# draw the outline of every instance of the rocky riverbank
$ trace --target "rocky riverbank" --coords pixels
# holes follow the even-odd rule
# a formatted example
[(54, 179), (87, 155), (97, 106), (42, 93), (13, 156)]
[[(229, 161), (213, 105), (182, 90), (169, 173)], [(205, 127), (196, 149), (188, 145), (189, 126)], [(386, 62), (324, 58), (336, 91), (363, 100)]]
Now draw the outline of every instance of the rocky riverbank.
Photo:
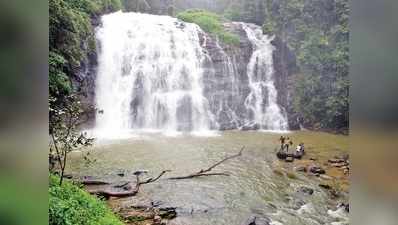
[[(300, 174), (306, 176), (317, 182), (319, 187), (325, 190), (329, 195), (330, 200), (338, 202), (336, 206), (337, 208), (342, 207), (349, 213), (348, 195), (349, 193), (350, 182), (349, 178), (350, 172), (350, 164), (349, 155), (346, 151), (338, 149), (329, 149), (326, 151), (322, 148), (318, 148), (314, 147), (307, 148), (306, 153), (301, 159), (287, 160), (277, 160), (273, 163), (274, 173), (285, 176), (291, 179), (299, 179)], [(309, 192), (313, 192), (312, 187)]]

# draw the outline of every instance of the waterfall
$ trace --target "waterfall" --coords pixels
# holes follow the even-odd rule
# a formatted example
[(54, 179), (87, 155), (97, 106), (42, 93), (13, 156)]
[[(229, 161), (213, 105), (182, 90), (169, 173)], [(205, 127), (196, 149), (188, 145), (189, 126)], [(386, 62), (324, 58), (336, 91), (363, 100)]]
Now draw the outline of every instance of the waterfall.
[[(135, 131), (158, 131), (172, 135), (184, 132), (208, 135), (211, 130), (239, 128), (246, 124), (257, 124), (259, 129), (270, 130), (284, 130), (288, 128), (285, 112), (277, 103), (277, 91), (274, 84), (274, 76), (272, 56), (274, 49), (270, 42), (273, 38), (262, 35), (260, 27), (251, 24), (239, 23), (239, 29), (246, 33), (245, 59), (250, 59), (246, 69), (239, 51), (231, 55), (231, 48), (227, 48), (215, 38), (205, 33), (195, 24), (181, 22), (177, 18), (137, 13), (128, 13), (116, 12), (102, 17), (102, 22), (96, 33), (98, 45), (98, 65), (96, 81), (95, 102), (97, 110), (95, 130), (98, 136), (118, 136)], [(249, 50), (251, 44), (253, 49), (252, 56)]]
[(249, 113), (251, 121), (259, 125), (261, 129), (270, 130), (285, 130), (288, 128), (287, 117), (277, 103), (277, 91), (274, 84), (273, 52), (274, 48), (271, 42), (273, 38), (263, 34), (261, 28), (257, 26), (252, 26), (249, 24), (242, 23), (242, 27), (246, 32), (248, 38), (252, 44), (253, 48), (253, 53), (247, 67), (247, 73), (249, 81), (250, 92), (245, 101), (245, 105)]
[(96, 123), (96, 129), (110, 134), (127, 131), (133, 129), (159, 130), (169, 133), (180, 131), (186, 131), (205, 132), (209, 130), (214, 116), (210, 112), (207, 100), (203, 95), (203, 86), (202, 79), (203, 73), (202, 64), (206, 56), (200, 44), (198, 32), (202, 32), (196, 24), (181, 23), (177, 19), (166, 16), (158, 16), (136, 13), (127, 13), (117, 12), (102, 17), (102, 25), (97, 32), (97, 38), (100, 46), (99, 53), (99, 64), (96, 85), (96, 108), (102, 112), (97, 114)]

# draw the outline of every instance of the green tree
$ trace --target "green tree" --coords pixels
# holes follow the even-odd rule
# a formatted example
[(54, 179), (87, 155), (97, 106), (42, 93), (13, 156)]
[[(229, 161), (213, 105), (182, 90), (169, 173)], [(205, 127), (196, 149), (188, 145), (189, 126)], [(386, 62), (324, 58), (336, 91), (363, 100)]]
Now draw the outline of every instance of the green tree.
[(271, 34), (275, 34), (281, 38), (297, 56), (297, 61), (301, 75), (297, 75), (293, 95), (295, 112), (303, 117), (307, 124), (313, 125), (317, 124), (317, 127), (338, 129), (348, 127), (348, 95), (349, 83), (348, 79), (349, 67), (349, 31), (348, 27), (349, 13), (349, 7), (348, 0), (331, 0), (327, 1), (307, 0), (267, 0), (266, 5), (266, 19), (263, 26), (264, 33)]
[(62, 185), (65, 170), (67, 162), (67, 158), (69, 153), (82, 147), (86, 147), (92, 145), (93, 139), (88, 137), (77, 129), (80, 122), (81, 115), (83, 114), (80, 103), (76, 95), (72, 94), (64, 97), (61, 104), (57, 101), (61, 100), (54, 97), (49, 97), (49, 134), (51, 139), (49, 156), (50, 165), (58, 164), (60, 179), (60, 185)]
[(98, 19), (99, 14), (117, 10), (121, 8), (121, 4), (120, 0), (49, 0), (49, 72), (49, 135), (51, 140), (50, 147), (49, 160), (52, 165), (57, 164), (61, 177), (60, 182), (62, 183), (67, 160), (68, 153), (81, 147), (90, 145), (93, 141), (78, 131), (78, 127), (83, 111), (76, 92), (72, 86), (71, 79), (75, 76), (75, 72), (81, 67), (81, 62), (86, 60), (95, 49), (94, 30), (92, 24), (94, 19)]

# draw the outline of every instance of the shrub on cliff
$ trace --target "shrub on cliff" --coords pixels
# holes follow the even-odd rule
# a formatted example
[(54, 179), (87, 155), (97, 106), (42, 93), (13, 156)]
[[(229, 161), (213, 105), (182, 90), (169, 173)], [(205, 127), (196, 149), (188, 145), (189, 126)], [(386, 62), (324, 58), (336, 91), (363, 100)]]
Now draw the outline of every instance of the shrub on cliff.
[(222, 41), (227, 44), (239, 44), (239, 37), (233, 34), (228, 32), (224, 29), (223, 24), (224, 18), (214, 13), (203, 10), (198, 10), (188, 10), (184, 12), (179, 13), (176, 17), (186, 22), (193, 23), (198, 25), (206, 32), (212, 35), (214, 35)]

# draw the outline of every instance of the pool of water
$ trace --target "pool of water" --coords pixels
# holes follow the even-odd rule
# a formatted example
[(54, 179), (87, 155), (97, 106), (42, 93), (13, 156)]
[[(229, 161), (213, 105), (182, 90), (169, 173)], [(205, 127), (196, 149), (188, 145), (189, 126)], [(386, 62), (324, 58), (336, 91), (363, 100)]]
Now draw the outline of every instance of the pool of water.
[[(90, 151), (91, 159), (96, 161), (87, 165), (83, 159), (84, 151), (71, 154), (68, 172), (78, 176), (87, 175), (94, 176), (111, 181), (134, 179), (132, 172), (143, 169), (148, 171), (148, 176), (155, 176), (163, 170), (168, 169), (172, 171), (155, 183), (144, 185), (136, 198), (148, 196), (153, 200), (163, 202), (165, 206), (173, 206), (178, 208), (178, 216), (171, 224), (212, 225), (242, 225), (253, 215), (270, 218), (273, 224), (297, 225), (328, 224), (348, 224), (348, 215), (340, 211), (334, 211), (339, 200), (331, 200), (327, 192), (319, 187), (316, 178), (312, 178), (302, 174), (298, 174), (296, 179), (281, 176), (273, 172), (276, 159), (275, 154), (278, 144), (279, 133), (228, 131), (209, 137), (201, 137), (186, 135), (170, 137), (155, 133), (137, 134), (130, 138), (119, 140), (98, 140)], [(325, 154), (332, 154), (348, 147), (348, 138), (344, 136), (312, 132), (296, 132), (283, 135), (289, 135), (295, 143), (305, 142), (308, 149), (317, 148)], [(242, 147), (246, 147), (242, 156), (226, 162), (215, 168), (213, 172), (227, 172), (231, 176), (213, 176), (182, 180), (167, 180), (166, 177), (185, 175), (204, 169), (227, 156), (237, 153)], [(314, 194), (308, 195), (296, 191), (303, 186), (314, 188)], [(120, 178), (115, 174), (122, 171), (126, 173), (126, 177)]]

